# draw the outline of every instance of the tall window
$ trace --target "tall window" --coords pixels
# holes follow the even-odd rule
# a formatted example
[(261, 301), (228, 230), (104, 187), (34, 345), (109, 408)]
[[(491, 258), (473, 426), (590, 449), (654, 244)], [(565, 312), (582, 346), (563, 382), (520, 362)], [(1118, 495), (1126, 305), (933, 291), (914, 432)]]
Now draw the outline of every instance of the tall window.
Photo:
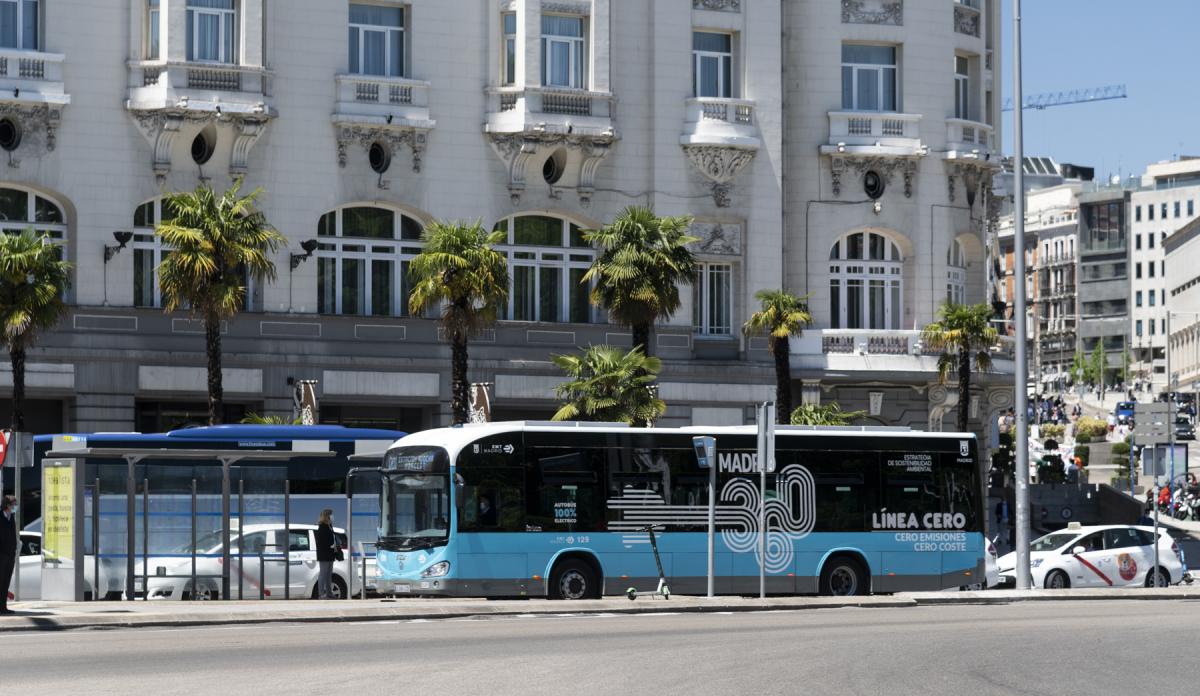
[(732, 265), (720, 263), (701, 263), (699, 267), (694, 286), (693, 321), (695, 335), (726, 336), (732, 335)]
[(872, 111), (897, 111), (897, 51), (895, 47), (871, 45), (842, 44), (842, 108), (849, 110)]
[(512, 85), (516, 83), (517, 29), (517, 14), (512, 12), (506, 12), (501, 15), (503, 36), (502, 73), (504, 85)]
[(961, 305), (965, 304), (966, 290), (966, 269), (967, 263), (964, 251), (959, 241), (953, 240), (947, 252), (947, 265), (946, 298), (948, 302)]
[(583, 18), (574, 16), (550, 15), (543, 15), (541, 19), (542, 71), (542, 85), (549, 86), (585, 89), (585, 50)]
[(834, 244), (830, 253), (830, 311), (832, 328), (899, 329), (902, 310), (902, 285), (903, 259), (896, 244), (882, 235), (870, 232), (857, 232), (844, 237)]
[(0, 234), (19, 234), (32, 227), (37, 235), (47, 235), (57, 247), (59, 259), (67, 259), (67, 226), (62, 208), (55, 202), (26, 190), (2, 186), (0, 190)]
[(160, 239), (154, 232), (156, 226), (163, 220), (162, 207), (162, 199), (144, 203), (135, 209), (134, 220), (134, 236), (132, 246), (134, 258), (134, 275), (133, 279), (134, 299), (134, 307), (159, 307), (163, 304), (158, 279), (158, 269), (164, 257), (164, 249)]
[(235, 0), (187, 0), (187, 60), (227, 63), (237, 63), (236, 49), (237, 41)]
[(33, 50), (39, 50), (39, 0), (0, 0), (0, 47)]
[(694, 95), (698, 97), (709, 97), (730, 98), (732, 94), (732, 36), (728, 34), (696, 31), (693, 35)]
[(160, 0), (147, 0), (146, 45), (146, 58), (149, 60), (157, 60), (161, 58), (160, 49), (160, 19), (161, 15), (160, 6)]
[(592, 307), (589, 300), (590, 286), (582, 281), (595, 257), (593, 249), (583, 238), (581, 227), (563, 219), (549, 216), (528, 215), (502, 219), (493, 228), (506, 232), (506, 242), (498, 249), (507, 255), (510, 275), (509, 305), (502, 310), (502, 317), (509, 320), (524, 321), (590, 323), (594, 321)]
[(423, 227), (418, 221), (391, 209), (367, 206), (351, 206), (337, 209), (321, 216), (318, 221), (318, 312), (324, 314), (388, 316), (408, 316), (408, 298), (411, 289), (408, 278), (409, 262), (422, 251), (419, 243)]
[(969, 74), (970, 62), (968, 58), (961, 56), (955, 56), (955, 117), (961, 119), (970, 119), (970, 85)]
[(377, 5), (350, 4), (349, 42), (349, 67), (352, 74), (400, 77), (405, 76), (404, 45), (405, 16), (403, 8)]

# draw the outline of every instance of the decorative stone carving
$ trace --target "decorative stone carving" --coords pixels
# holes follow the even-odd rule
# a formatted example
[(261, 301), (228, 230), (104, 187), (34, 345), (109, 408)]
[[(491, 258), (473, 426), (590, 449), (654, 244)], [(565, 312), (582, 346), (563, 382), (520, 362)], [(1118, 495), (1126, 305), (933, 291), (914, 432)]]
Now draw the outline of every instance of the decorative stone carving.
[(741, 12), (741, 0), (693, 0), (693, 9), (700, 9), (733, 12)]
[(591, 8), (591, 4), (587, 2), (551, 1), (543, 1), (541, 4), (541, 12), (546, 13), (553, 13), (584, 16), (590, 15)]
[(965, 7), (957, 2), (954, 6), (953, 20), (954, 24), (954, 30), (958, 33), (978, 37), (980, 30), (980, 13), (976, 10)]
[(265, 131), (268, 123), (268, 118), (264, 116), (221, 116), (213, 112), (178, 109), (135, 110), (130, 112), (140, 132), (152, 144), (153, 152), (152, 168), (160, 184), (170, 171), (172, 164), (171, 154), (175, 139), (184, 123), (228, 125), (232, 128), (233, 140), (229, 170), (232, 177), (244, 174), (248, 165), (249, 154), (254, 145)]
[(840, 196), (841, 188), (841, 175), (848, 169), (854, 169), (858, 176), (862, 176), (868, 171), (875, 171), (882, 177), (885, 187), (891, 184), (893, 176), (897, 171), (902, 175), (904, 184), (904, 193), (906, 197), (911, 197), (913, 179), (916, 172), (916, 157), (883, 157), (879, 156), (859, 157), (835, 156), (831, 158), (831, 175), (833, 192), (835, 196)]
[(755, 158), (756, 150), (743, 148), (703, 145), (683, 145), (683, 149), (689, 160), (713, 185), (712, 192), (717, 207), (728, 207), (730, 203), (730, 189), (732, 180)]
[(343, 125), (338, 128), (337, 139), (337, 153), (339, 167), (345, 168), (348, 159), (347, 146), (357, 142), (365, 151), (369, 151), (372, 145), (377, 142), (388, 148), (390, 155), (394, 155), (401, 146), (407, 146), (412, 154), (413, 164), (413, 171), (419, 173), (422, 166), (422, 156), (427, 140), (427, 131), (408, 127), (397, 128), (381, 125)]
[(899, 26), (903, 25), (903, 4), (902, 0), (887, 1), (887, 0), (871, 2), (867, 0), (842, 0), (842, 23), (873, 24), (892, 25)]
[(948, 173), (947, 179), (948, 185), (948, 195), (950, 202), (954, 202), (956, 195), (956, 179), (961, 178), (964, 185), (968, 206), (972, 207), (981, 190), (986, 192), (991, 187), (992, 171), (985, 163), (977, 160), (962, 160), (947, 163)]
[(600, 164), (611, 148), (616, 136), (612, 132), (599, 135), (584, 135), (568, 133), (533, 132), (516, 133), (492, 133), (486, 134), (494, 150), (509, 168), (509, 191), (512, 204), (517, 205), (525, 188), (529, 160), (535, 156), (560, 147), (580, 152), (582, 156), (577, 191), (582, 205), (588, 206), (595, 189), (595, 176)]
[(688, 245), (694, 253), (717, 255), (741, 255), (742, 249), (742, 225), (737, 223), (694, 222), (688, 233), (699, 240)]
[(44, 104), (13, 102), (2, 102), (0, 106), (0, 118), (9, 118), (20, 128), (21, 140), (17, 150), (9, 154), (9, 167), (20, 167), (20, 160), (15, 156), (17, 152), (24, 151), (28, 152), (43, 146), (48, 153), (54, 151), (56, 146), (56, 132), (61, 119), (61, 107)]

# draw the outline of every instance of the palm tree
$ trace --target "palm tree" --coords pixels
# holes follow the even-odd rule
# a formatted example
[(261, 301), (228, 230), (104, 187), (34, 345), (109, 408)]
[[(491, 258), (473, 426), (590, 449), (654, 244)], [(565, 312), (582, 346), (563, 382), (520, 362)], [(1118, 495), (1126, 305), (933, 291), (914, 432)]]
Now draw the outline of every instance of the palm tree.
[(631, 327), (633, 348), (641, 348), (644, 355), (650, 355), (650, 332), (655, 320), (669, 317), (681, 306), (679, 284), (693, 282), (697, 264), (687, 245), (698, 240), (685, 234), (692, 221), (689, 216), (657, 217), (650, 208), (632, 206), (625, 209), (608, 225), (599, 230), (586, 231), (583, 239), (600, 247), (601, 253), (583, 278), (583, 282), (596, 282), (591, 297), (594, 304), (604, 307), (617, 321)]
[(289, 418), (281, 416), (267, 415), (263, 415), (253, 412), (249, 412), (239, 421), (243, 424), (264, 425), (302, 425), (301, 418)]
[(240, 177), (219, 197), (208, 185), (201, 185), (193, 191), (166, 195), (163, 206), (172, 216), (158, 225), (155, 231), (168, 251), (158, 269), (165, 312), (185, 309), (204, 322), (206, 344), (209, 424), (220, 424), (223, 406), (221, 322), (235, 316), (245, 305), (247, 278), (253, 278), (258, 282), (275, 280), (277, 270), (269, 255), (285, 244), (285, 240), (253, 206), (262, 190), (257, 189), (244, 196), (238, 194), (242, 181)]
[(943, 384), (957, 370), (959, 396), (957, 412), (957, 428), (959, 432), (966, 432), (968, 423), (970, 392), (970, 380), (972, 360), (979, 371), (988, 371), (991, 367), (989, 349), (997, 343), (998, 333), (989, 323), (993, 309), (987, 304), (963, 305), (947, 302), (938, 310), (939, 320), (928, 325), (922, 331), (922, 339), (929, 348), (941, 351), (938, 360), (939, 379)]
[(753, 314), (743, 326), (743, 333), (767, 333), (769, 344), (775, 362), (777, 419), (780, 424), (786, 424), (792, 411), (790, 365), (790, 335), (797, 335), (812, 322), (805, 298), (798, 297), (782, 290), (761, 290), (754, 295), (761, 303), (761, 310)]
[(455, 424), (466, 423), (468, 419), (469, 396), (468, 367), (468, 337), (495, 321), (498, 308), (507, 302), (509, 279), (506, 256), (493, 248), (505, 240), (506, 233), (502, 231), (489, 232), (477, 221), (470, 224), (455, 222), (432, 222), (423, 232), (424, 249), (411, 261), (409, 274), (412, 285), (409, 301), (410, 312), (417, 316), (433, 305), (443, 304), (441, 323), (451, 347), (451, 385), (453, 418)]
[(602, 345), (590, 347), (580, 355), (552, 355), (552, 361), (565, 372), (570, 380), (556, 386), (556, 394), (567, 402), (553, 415), (553, 421), (579, 420), (629, 423), (636, 427), (646, 427), (665, 412), (666, 405), (653, 390), (653, 382), (661, 367), (661, 362), (658, 358), (646, 356), (637, 346), (627, 352), (619, 347)]
[(66, 311), (63, 296), (69, 284), (70, 264), (59, 259), (59, 251), (48, 236), (35, 234), (31, 229), (18, 234), (0, 233), (0, 338), (9, 353), (13, 377), (11, 428), (15, 431), (23, 431), (25, 427), (24, 417), (25, 369), (26, 351), (31, 346), (38, 331), (52, 328)]
[(842, 426), (851, 424), (853, 421), (866, 415), (866, 411), (843, 411), (837, 401), (825, 404), (802, 404), (790, 413), (790, 425), (829, 426)]

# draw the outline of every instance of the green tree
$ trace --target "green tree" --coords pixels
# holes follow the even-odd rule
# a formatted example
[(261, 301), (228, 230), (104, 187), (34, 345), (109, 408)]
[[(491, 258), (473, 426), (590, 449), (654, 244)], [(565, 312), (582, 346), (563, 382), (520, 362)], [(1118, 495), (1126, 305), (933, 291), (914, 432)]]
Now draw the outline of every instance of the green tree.
[(802, 404), (791, 412), (789, 420), (791, 425), (830, 426), (842, 426), (851, 424), (853, 421), (866, 415), (866, 411), (843, 411), (837, 401), (824, 404)]
[(13, 378), (11, 426), (14, 431), (24, 431), (25, 365), (27, 349), (33, 345), (38, 332), (52, 328), (67, 310), (62, 299), (68, 287), (70, 264), (60, 260), (58, 249), (49, 237), (27, 230), (17, 235), (0, 231), (0, 337), (9, 354)]
[(761, 310), (754, 313), (744, 325), (742, 330), (747, 334), (767, 333), (769, 344), (775, 362), (777, 419), (780, 424), (786, 424), (792, 411), (790, 361), (790, 336), (798, 334), (813, 321), (805, 299), (780, 290), (761, 290), (754, 295), (761, 303)]
[(598, 230), (584, 231), (584, 239), (600, 248), (600, 253), (583, 278), (583, 282), (596, 282), (591, 297), (593, 303), (606, 309), (616, 321), (631, 327), (633, 347), (640, 348), (645, 355), (650, 355), (650, 332), (655, 320), (670, 317), (681, 305), (679, 285), (694, 282), (696, 262), (687, 245), (698, 240), (685, 234), (693, 219), (687, 216), (658, 217), (647, 207), (627, 207), (609, 224)]
[(1070, 368), (1073, 381), (1077, 384), (1081, 384), (1090, 380), (1090, 366), (1087, 358), (1081, 350), (1077, 350), (1074, 355), (1072, 366)]
[(963, 305), (947, 302), (940, 307), (938, 313), (939, 319), (922, 329), (922, 339), (928, 347), (942, 352), (938, 358), (939, 379), (944, 384), (956, 371), (958, 386), (957, 430), (965, 433), (968, 424), (970, 393), (970, 381), (972, 361), (978, 371), (985, 372), (991, 368), (989, 349), (997, 343), (998, 333), (989, 323), (992, 309), (989, 304)]
[(1129, 388), (1131, 373), (1131, 356), (1127, 346), (1123, 349), (1121, 357), (1120, 381), (1124, 383), (1129, 390)]
[(423, 233), (424, 249), (411, 261), (409, 273), (412, 288), (409, 299), (410, 313), (417, 315), (436, 305), (442, 305), (441, 323), (451, 348), (451, 385), (453, 420), (455, 424), (467, 423), (469, 406), (468, 347), (469, 337), (495, 322), (499, 307), (507, 302), (509, 278), (506, 256), (493, 248), (505, 240), (505, 231), (488, 232), (479, 221), (472, 223), (435, 221), (427, 226)]
[(270, 282), (276, 278), (276, 269), (270, 255), (285, 244), (285, 240), (254, 206), (262, 189), (257, 189), (246, 195), (239, 194), (243, 179), (239, 178), (220, 196), (205, 184), (191, 191), (166, 195), (163, 206), (171, 214), (154, 231), (168, 251), (158, 269), (165, 312), (185, 309), (204, 322), (206, 347), (209, 424), (220, 424), (223, 413), (221, 322), (232, 318), (245, 307), (247, 281)]
[(647, 356), (637, 347), (627, 351), (613, 346), (601, 345), (590, 347), (580, 355), (552, 355), (553, 362), (562, 369), (569, 379), (556, 387), (556, 394), (566, 401), (553, 416), (555, 421), (572, 420), (623, 422), (639, 427), (647, 427), (665, 412), (667, 406), (653, 391), (653, 382), (661, 368), (661, 360)]

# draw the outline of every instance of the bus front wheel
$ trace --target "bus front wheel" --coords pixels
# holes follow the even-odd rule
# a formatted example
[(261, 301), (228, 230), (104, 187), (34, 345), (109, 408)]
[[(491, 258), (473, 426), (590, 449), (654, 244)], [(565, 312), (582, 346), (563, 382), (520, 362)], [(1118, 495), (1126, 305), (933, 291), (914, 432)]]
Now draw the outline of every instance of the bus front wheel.
[(584, 561), (577, 559), (568, 559), (557, 564), (552, 574), (550, 586), (550, 594), (552, 599), (562, 599), (573, 600), (597, 598), (599, 594), (599, 582), (592, 568)]
[(868, 590), (867, 575), (860, 562), (849, 556), (836, 556), (828, 561), (823, 568), (820, 579), (820, 588), (821, 594), (831, 596), (853, 596), (866, 594)]

